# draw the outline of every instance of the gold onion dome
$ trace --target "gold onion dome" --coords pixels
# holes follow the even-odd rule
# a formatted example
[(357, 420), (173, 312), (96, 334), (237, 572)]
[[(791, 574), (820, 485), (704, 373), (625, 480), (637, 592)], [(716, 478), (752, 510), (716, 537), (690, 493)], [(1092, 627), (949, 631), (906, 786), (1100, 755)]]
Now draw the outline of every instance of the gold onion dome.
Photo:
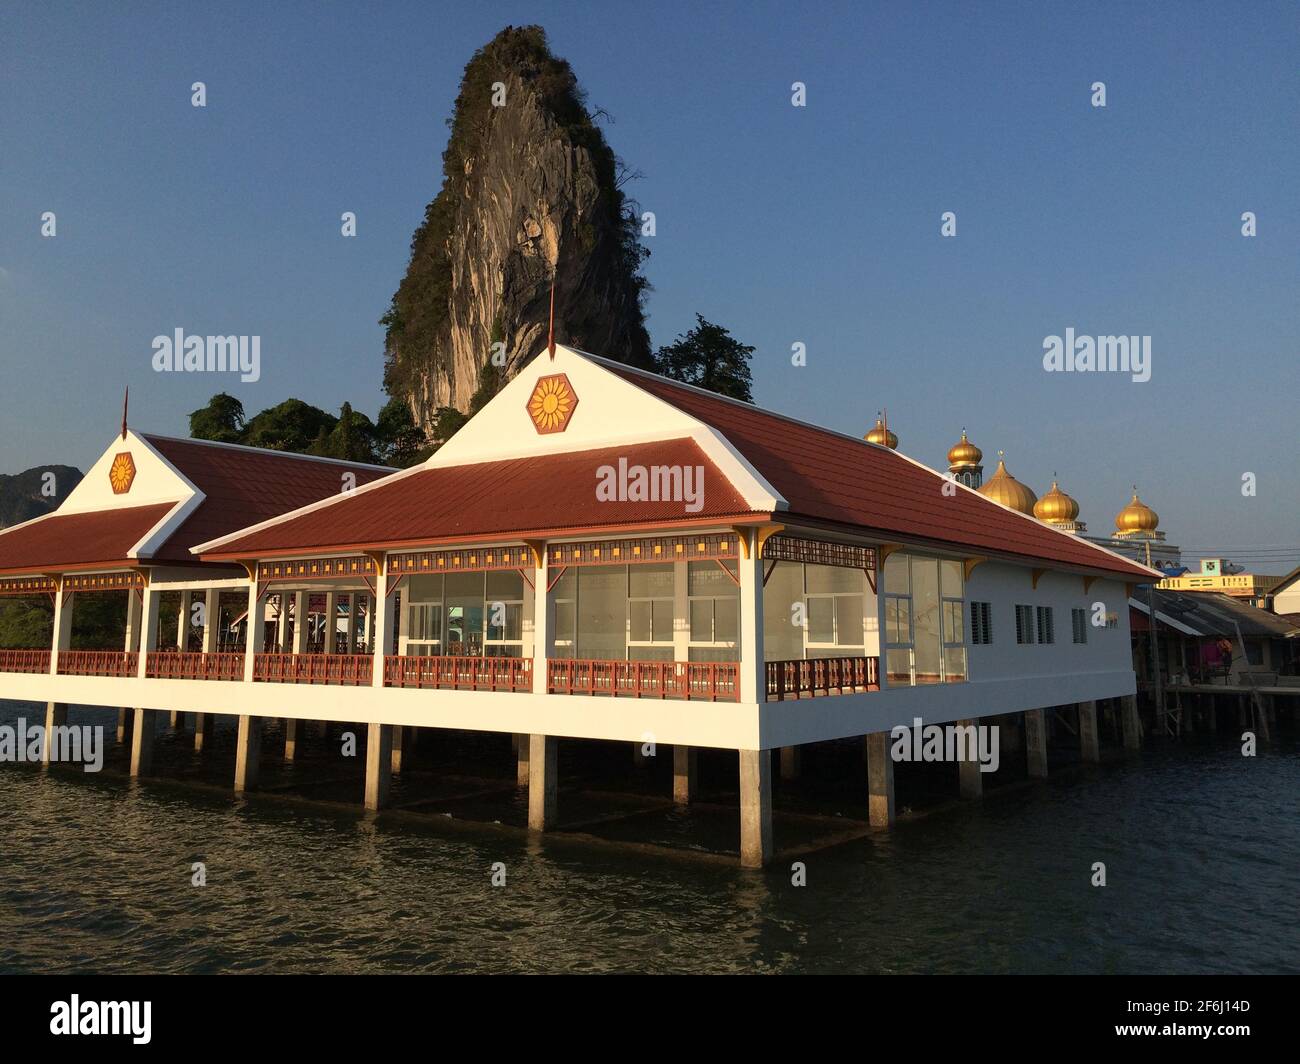
[(1032, 516), (1037, 497), (1033, 491), (1010, 475), (1002, 458), (1002, 452), (999, 452), (999, 464), (992, 477), (977, 489), (980, 493), (993, 500), (1024, 514)]
[(886, 427), (882, 417), (878, 417), (874, 426), (863, 438), (868, 442), (884, 446), (893, 449), (897, 449), (899, 441), (897, 435)]
[(1135, 489), (1131, 500), (1116, 516), (1115, 521), (1117, 533), (1155, 532), (1159, 522), (1158, 515), (1148, 506), (1141, 502)]
[(1077, 520), (1080, 508), (1078, 504), (1072, 497), (1060, 490), (1057, 482), (1054, 478), (1051, 488), (1033, 507), (1033, 515), (1041, 521), (1051, 524), (1071, 523)]
[(975, 445), (969, 441), (966, 431), (963, 429), (960, 441), (950, 449), (947, 456), (950, 467), (970, 467), (979, 465), (983, 457), (982, 451)]

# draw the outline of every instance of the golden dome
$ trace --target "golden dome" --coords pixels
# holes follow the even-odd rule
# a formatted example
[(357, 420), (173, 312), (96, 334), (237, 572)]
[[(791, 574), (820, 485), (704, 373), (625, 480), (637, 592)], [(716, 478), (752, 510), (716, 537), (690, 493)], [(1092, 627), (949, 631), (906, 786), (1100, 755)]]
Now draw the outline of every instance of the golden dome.
[(886, 427), (882, 418), (878, 417), (874, 426), (863, 438), (868, 442), (885, 446), (891, 449), (897, 449), (899, 441), (897, 435)]
[(1116, 516), (1115, 522), (1117, 533), (1128, 534), (1144, 532), (1148, 533), (1156, 531), (1159, 521), (1158, 515), (1149, 507), (1141, 502), (1135, 489), (1131, 500)]
[(993, 500), (1027, 515), (1032, 516), (1037, 497), (1033, 491), (1010, 475), (999, 452), (1000, 457), (998, 466), (992, 477), (977, 489), (980, 493)]
[(960, 441), (950, 449), (947, 456), (950, 468), (978, 466), (982, 460), (982, 452), (979, 448), (969, 441), (966, 431), (963, 429)]
[(1050, 489), (1033, 507), (1034, 516), (1045, 523), (1054, 524), (1072, 523), (1077, 519), (1079, 512), (1079, 505), (1073, 498), (1060, 490), (1055, 478)]

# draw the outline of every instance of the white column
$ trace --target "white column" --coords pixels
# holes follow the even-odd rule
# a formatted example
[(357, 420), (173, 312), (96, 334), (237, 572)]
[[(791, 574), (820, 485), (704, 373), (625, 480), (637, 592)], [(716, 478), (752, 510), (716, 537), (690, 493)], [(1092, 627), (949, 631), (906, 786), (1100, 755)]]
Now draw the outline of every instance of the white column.
[[(532, 690), (534, 694), (547, 694), (547, 663), (553, 651), (552, 619), (548, 607), (548, 591), (549, 572), (546, 544), (539, 546), (540, 555), (537, 559), (534, 574), (533, 603), (533, 639)], [(530, 753), (527, 736), (519, 735), (519, 761), (517, 780), (521, 786), (528, 781), (527, 766)]]
[(676, 804), (685, 805), (694, 802), (698, 772), (698, 750), (694, 747), (673, 745), (673, 770), (674, 774), (673, 791), (673, 800)]
[(347, 651), (350, 654), (354, 652), (357, 626), (357, 609), (359, 602), (359, 594), (354, 591), (348, 594), (348, 612), (345, 624), (345, 628)]
[(178, 613), (176, 644), (176, 650), (183, 652), (187, 649), (188, 641), (187, 637), (190, 623), (189, 609), (190, 605), (190, 591), (182, 591)]
[(279, 596), (279, 612), (277, 633), (277, 640), (278, 648), (281, 653), (290, 653), (292, 649), (292, 644), (289, 634), (289, 592), (283, 590)]
[(209, 589), (205, 592), (204, 605), (204, 620), (202, 649), (204, 653), (214, 653), (218, 647), (220, 628), (220, 592), (216, 589)]
[[(137, 676), (142, 679), (147, 676), (147, 654), (157, 648), (160, 623), (160, 612), (161, 596), (152, 586), (147, 585), (144, 590), (141, 611), (142, 615)], [(138, 709), (136, 715), (138, 723), (141, 713)], [(139, 735), (139, 726), (137, 722), (136, 734)]]
[[(138, 669), (146, 664), (146, 649), (143, 645), (142, 635), (143, 619), (143, 595), (132, 588), (127, 591), (127, 607), (124, 646), (126, 652), (138, 651)], [(131, 717), (133, 707), (123, 707), (119, 710), (117, 728), (117, 742), (121, 744), (127, 741), (127, 731)]]
[(293, 598), (294, 608), (294, 632), (292, 640), (292, 653), (299, 655), (306, 653), (310, 626), (308, 613), (310, 600), (308, 592), (300, 590), (294, 592)]
[(359, 620), (361, 643), (369, 645), (371, 638), (372, 596), (363, 593), (357, 596), (357, 600), (364, 606), (364, 614)]
[(388, 592), (388, 577), (386, 571), (386, 555), (379, 559), (375, 583), (374, 609), (372, 609), (370, 626), (373, 648), (373, 662), (372, 685), (376, 687), (382, 687), (384, 682), (384, 661), (390, 621), (391, 602)]
[[(748, 540), (748, 556), (739, 558), (741, 650), (740, 657), (740, 702), (745, 703), (760, 703), (765, 701), (765, 683), (763, 633), (764, 625), (762, 608), (762, 562), (759, 557), (758, 532), (752, 529), (740, 531)], [(742, 764), (746, 756), (742, 753)]]
[(70, 648), (74, 592), (64, 593), (61, 579), (55, 592), (54, 601), (53, 630), (49, 671), (50, 675), (57, 675), (59, 653)]
[(242, 714), (239, 719), (236, 743), (236, 760), (234, 790), (238, 793), (256, 789), (260, 772), (260, 761), (262, 730), (262, 717)]
[(323, 651), (327, 654), (332, 654), (336, 652), (336, 642), (338, 599), (337, 593), (330, 591), (325, 595), (325, 622), (323, 630)]
[(260, 652), (265, 635), (265, 609), (258, 593), (258, 582), (255, 576), (250, 579), (248, 590), (248, 603), (246, 619), (246, 642), (244, 672), (244, 682), (252, 682), (254, 675), (254, 663), (256, 654)]
[(674, 660), (684, 662), (689, 660), (690, 627), (689, 604), (688, 562), (678, 560), (674, 565), (674, 619), (673, 626)]

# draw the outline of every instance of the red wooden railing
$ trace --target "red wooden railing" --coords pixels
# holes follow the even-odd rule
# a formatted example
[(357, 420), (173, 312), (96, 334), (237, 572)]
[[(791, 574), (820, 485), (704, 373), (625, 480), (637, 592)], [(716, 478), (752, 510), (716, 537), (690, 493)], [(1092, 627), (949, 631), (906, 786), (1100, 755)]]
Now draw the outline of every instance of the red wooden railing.
[(0, 672), (29, 673), (49, 673), (50, 649), (1, 649), (0, 654)]
[(173, 651), (149, 652), (146, 661), (146, 676), (150, 678), (163, 678), (205, 680), (242, 680), (244, 673), (244, 653), (229, 652), (197, 653)]
[(739, 668), (736, 662), (676, 662), (558, 659), (548, 661), (547, 686), (548, 693), (606, 695), (626, 697), (674, 698), (714, 701), (740, 701)]
[(123, 677), (136, 675), (138, 667), (138, 653), (134, 651), (65, 651), (58, 653), (58, 674)]
[(766, 700), (771, 701), (879, 690), (878, 657), (834, 657), (805, 660), (800, 659), (766, 662)]
[(373, 677), (373, 655), (314, 654), (267, 653), (256, 655), (254, 661), (254, 680), (264, 682), (358, 686), (371, 686)]
[(387, 687), (410, 688), (439, 688), (465, 690), (532, 691), (532, 659), (503, 657), (409, 656), (385, 656), (384, 667), (384, 683)]

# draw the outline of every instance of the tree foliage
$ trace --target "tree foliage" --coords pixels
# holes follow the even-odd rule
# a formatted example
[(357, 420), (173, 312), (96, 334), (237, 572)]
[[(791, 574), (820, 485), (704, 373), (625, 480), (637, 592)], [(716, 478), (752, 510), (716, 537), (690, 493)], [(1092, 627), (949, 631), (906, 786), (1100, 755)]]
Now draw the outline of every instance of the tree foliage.
[(702, 388), (722, 395), (752, 403), (750, 360), (755, 348), (741, 343), (732, 336), (727, 329), (709, 322), (697, 313), (697, 326), (678, 338), (674, 343), (661, 347), (655, 354), (656, 372), (666, 377)]

